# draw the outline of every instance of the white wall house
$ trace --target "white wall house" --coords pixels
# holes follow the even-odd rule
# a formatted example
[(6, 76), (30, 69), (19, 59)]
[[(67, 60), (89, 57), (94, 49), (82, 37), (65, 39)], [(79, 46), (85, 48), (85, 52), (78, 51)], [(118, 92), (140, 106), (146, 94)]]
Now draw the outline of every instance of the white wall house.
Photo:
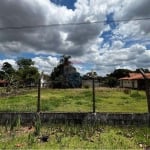
[[(125, 77), (119, 79), (121, 89), (122, 88), (126, 88), (139, 89), (144, 89), (145, 88), (145, 84), (144, 79), (141, 73), (129, 73), (129, 76)], [(150, 73), (145, 73), (146, 76), (149, 80), (150, 78)]]
[(138, 80), (134, 80), (124, 79), (125, 80), (120, 80), (120, 87), (129, 88), (137, 89), (138, 87)]

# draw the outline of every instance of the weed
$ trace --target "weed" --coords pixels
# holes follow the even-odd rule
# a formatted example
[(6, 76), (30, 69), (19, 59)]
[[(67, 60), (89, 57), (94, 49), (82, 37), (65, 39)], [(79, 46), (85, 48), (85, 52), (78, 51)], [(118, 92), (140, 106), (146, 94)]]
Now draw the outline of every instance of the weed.
[[(0, 127), (0, 149), (17, 149), (15, 148), (22, 149), (140, 149), (141, 144), (142, 145), (144, 149), (145, 147), (150, 145), (150, 134), (149, 136), (150, 131), (149, 128), (145, 127), (137, 127), (133, 126), (129, 127), (108, 126), (104, 126), (97, 124), (84, 124), (80, 125), (70, 124), (54, 124), (50, 123), (52, 124), (42, 126), (40, 132), (41, 132), (41, 136), (37, 137), (35, 136), (34, 132), (24, 132), (22, 129), (18, 135), (15, 130), (11, 136), (3, 130), (3, 127)], [(48, 140), (44, 143), (37, 140), (46, 137), (42, 135), (50, 135), (49, 140)]]
[(21, 116), (19, 114), (16, 120), (16, 127), (19, 128), (20, 128), (21, 124)]
[(84, 85), (84, 87), (85, 89), (89, 89), (91, 87), (88, 85)]
[(131, 89), (125, 89), (123, 90), (125, 94), (131, 94)]
[(28, 138), (28, 146), (31, 146), (36, 142), (35, 137), (33, 133), (29, 133)]
[(35, 129), (34, 134), (35, 136), (39, 136), (40, 135), (41, 123), (40, 114), (38, 112), (35, 118), (34, 125)]
[(80, 105), (82, 104), (82, 102), (78, 101), (76, 102), (75, 103), (75, 104)]
[(141, 97), (140, 93), (136, 90), (137, 91), (134, 91), (129, 95), (133, 98), (139, 99)]
[(16, 119), (14, 119), (10, 121), (10, 131), (13, 131), (14, 127), (16, 127)]
[(5, 132), (8, 132), (8, 128), (9, 122), (10, 121), (6, 120), (5, 125)]

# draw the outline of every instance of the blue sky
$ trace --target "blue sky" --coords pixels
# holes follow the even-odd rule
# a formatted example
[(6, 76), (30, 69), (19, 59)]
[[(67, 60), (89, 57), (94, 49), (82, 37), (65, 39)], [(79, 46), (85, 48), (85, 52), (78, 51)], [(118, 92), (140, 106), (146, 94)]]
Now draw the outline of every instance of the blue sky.
[(65, 6), (69, 9), (70, 9), (74, 10), (75, 8), (74, 3), (75, 5), (76, 0), (51, 0), (51, 2), (52, 2), (59, 6)]
[[(53, 26), (45, 28), (39, 28), (15, 30), (8, 30), (4, 29), (0, 30), (0, 68), (5, 61), (6, 61), (11, 63), (16, 69), (16, 60), (20, 57), (30, 58), (35, 62), (35, 66), (41, 71), (50, 74), (52, 70), (58, 63), (60, 55), (71, 55), (71, 59), (78, 71), (82, 74), (84, 74), (94, 69), (98, 74), (103, 76), (119, 68), (125, 68), (134, 70), (141, 67), (150, 69), (150, 61), (149, 63), (150, 55), (150, 32), (149, 19), (143, 19), (150, 17), (150, 10), (148, 6), (150, 6), (150, 0), (144, 0), (140, 1), (132, 0), (128, 1), (124, 0), (115, 0), (111, 1), (101, 0), (35, 0), (32, 1), (28, 0), (22, 0), (20, 1), (16, 0), (10, 1), (6, 0), (1, 2), (0, 9), (0, 28), (11, 26), (13, 27), (20, 26), (33, 26), (40, 25), (63, 24), (100, 21), (100, 23), (96, 23), (81, 25), (77, 25)], [(126, 19), (129, 21), (123, 21), (117, 22), (114, 20), (123, 20)], [(136, 20), (136, 18), (144, 18), (140, 21)]]

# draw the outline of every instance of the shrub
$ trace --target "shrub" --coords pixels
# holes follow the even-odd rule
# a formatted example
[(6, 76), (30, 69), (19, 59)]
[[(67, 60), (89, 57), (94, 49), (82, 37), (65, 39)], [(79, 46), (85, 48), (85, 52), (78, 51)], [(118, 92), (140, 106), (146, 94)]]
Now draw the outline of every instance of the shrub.
[(84, 85), (84, 87), (85, 89), (89, 89), (91, 87), (88, 85)]
[(140, 93), (137, 91), (133, 91), (135, 92), (132, 92), (130, 96), (133, 98), (137, 98), (136, 99), (141, 97)]
[(131, 94), (131, 89), (125, 89), (123, 90), (125, 94)]

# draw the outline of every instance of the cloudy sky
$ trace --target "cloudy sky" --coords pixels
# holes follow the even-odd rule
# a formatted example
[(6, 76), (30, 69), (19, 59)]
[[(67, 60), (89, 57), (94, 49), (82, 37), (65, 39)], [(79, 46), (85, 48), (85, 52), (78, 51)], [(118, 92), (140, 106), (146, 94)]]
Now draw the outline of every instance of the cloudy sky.
[[(150, 8), (149, 10), (150, 0), (0, 0), (0, 67), (6, 61), (12, 64), (16, 69), (16, 60), (21, 57), (30, 58), (35, 62), (35, 66), (49, 75), (52, 70), (57, 64), (61, 55), (72, 55), (72, 61), (80, 73), (83, 74), (94, 69), (100, 75), (104, 75), (111, 72), (115, 69), (121, 68), (136, 69), (141, 67), (150, 69)], [(19, 27), (19, 29), (9, 28), (11, 27)], [(46, 27), (38, 27), (43, 25)], [(27, 27), (34, 27), (32, 28), (25, 28)], [(93, 22), (99, 22), (97, 23), (91, 23)], [(80, 23), (86, 23), (84, 24), (78, 24)]]

